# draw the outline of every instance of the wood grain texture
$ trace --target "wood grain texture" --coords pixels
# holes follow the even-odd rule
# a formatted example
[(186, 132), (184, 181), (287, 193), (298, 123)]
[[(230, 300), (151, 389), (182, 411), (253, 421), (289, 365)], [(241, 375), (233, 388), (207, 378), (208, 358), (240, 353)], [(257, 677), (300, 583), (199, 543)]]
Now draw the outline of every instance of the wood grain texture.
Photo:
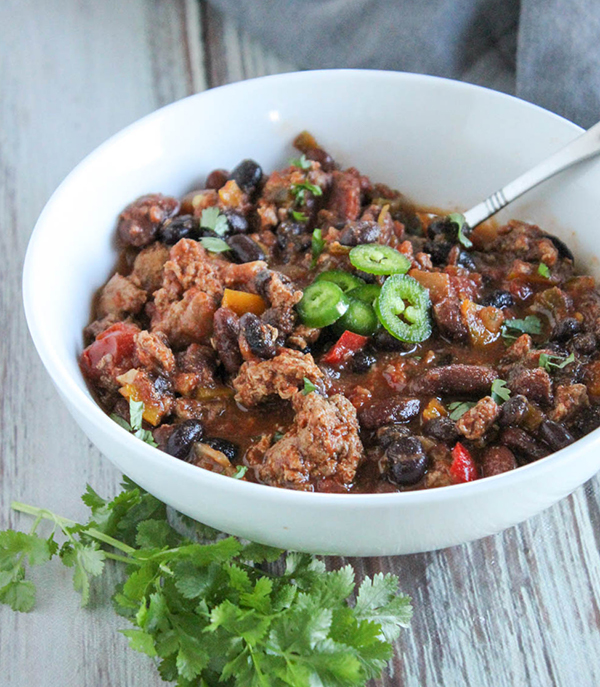
[[(62, 406), (31, 344), (22, 312), (20, 286), (22, 261), (30, 231), (45, 201), (72, 166), (110, 134), (157, 107), (206, 87), (293, 68), (264, 52), (258, 44), (210, 8), (193, 0), (130, 0), (124, 3), (83, 0), (4, 0), (0, 4), (0, 20), (3, 30), (0, 42), (0, 249), (4, 256), (0, 294), (0, 382), (2, 386), (0, 450), (0, 527), (27, 526), (27, 520), (10, 512), (11, 498), (44, 505), (75, 518), (85, 512), (78, 498), (88, 481), (102, 494), (115, 493), (120, 475), (89, 443)], [(439, 552), (392, 558), (350, 560), (359, 575), (392, 571), (400, 576), (402, 589), (413, 597), (416, 618), (398, 640), (392, 673), (377, 683), (377, 687), (571, 687), (600, 686), (600, 487), (597, 477), (558, 505), (518, 527), (474, 543)], [(109, 578), (95, 586), (92, 608), (80, 611), (67, 570), (53, 564), (34, 576), (42, 593), (35, 613), (23, 616), (0, 607), (0, 683), (4, 687), (106, 686), (151, 687), (162, 684), (150, 660), (127, 649), (125, 639), (115, 631), (123, 625), (106, 602)], [(331, 567), (346, 560), (329, 559)]]

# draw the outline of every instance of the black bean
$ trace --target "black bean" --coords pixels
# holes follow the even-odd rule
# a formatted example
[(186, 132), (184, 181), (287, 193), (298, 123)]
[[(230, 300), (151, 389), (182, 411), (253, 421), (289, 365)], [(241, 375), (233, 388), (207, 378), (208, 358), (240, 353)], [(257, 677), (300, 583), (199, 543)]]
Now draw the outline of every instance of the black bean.
[(397, 339), (390, 334), (385, 329), (381, 329), (372, 336), (374, 346), (377, 350), (389, 352), (406, 352), (416, 347), (413, 344), (408, 344)]
[(160, 241), (168, 245), (173, 245), (183, 238), (198, 240), (200, 233), (198, 220), (190, 215), (182, 215), (168, 220), (161, 226), (158, 233), (158, 237)]
[(226, 217), (229, 231), (232, 234), (246, 234), (249, 230), (249, 223), (245, 216), (240, 212), (232, 210), (228, 210), (223, 213)]
[(582, 329), (582, 325), (576, 318), (566, 318), (559, 321), (554, 327), (550, 338), (560, 342), (565, 342), (567, 341), (576, 334), (580, 333)]
[(555, 247), (558, 251), (560, 257), (564, 259), (568, 259), (574, 262), (574, 257), (571, 251), (562, 240), (557, 237), (550, 234), (544, 234), (545, 238), (547, 238), (553, 243)]
[(437, 217), (428, 225), (427, 232), (429, 238), (434, 239), (437, 235), (442, 235), (447, 238), (450, 242), (455, 243), (457, 240), (458, 232), (456, 224), (452, 222), (446, 217)]
[(351, 364), (351, 371), (358, 374), (365, 374), (372, 366), (376, 361), (376, 357), (367, 350), (364, 349), (359, 351), (352, 357)]
[(389, 481), (399, 486), (412, 486), (419, 482), (424, 476), (427, 470), (428, 458), (424, 452), (420, 441), (414, 437), (409, 436), (392, 443), (386, 450), (386, 455), (388, 462), (388, 477)]
[(509, 427), (502, 432), (501, 439), (501, 443), (515, 453), (521, 460), (521, 462), (530, 462), (541, 458), (547, 455), (549, 451), (541, 444), (529, 434), (520, 428), (513, 427)]
[(166, 378), (162, 376), (158, 376), (154, 381), (153, 385), (155, 390), (160, 394), (164, 395), (171, 391), (171, 383)]
[(362, 426), (368, 429), (375, 429), (391, 423), (406, 422), (420, 413), (421, 401), (416, 398), (407, 398), (399, 396), (393, 396), (374, 403), (372, 405), (363, 407), (359, 412), (359, 421)]
[(225, 455), (230, 461), (234, 461), (238, 452), (238, 446), (232, 442), (221, 438), (207, 438), (202, 441), (215, 450), (219, 451)]
[(589, 332), (576, 335), (573, 339), (572, 344), (576, 351), (585, 355), (590, 355), (597, 349), (597, 341), (596, 337), (593, 333)]
[(233, 170), (230, 175), (230, 179), (234, 180), (240, 189), (249, 195), (253, 194), (260, 183), (262, 178), (262, 168), (253, 160), (249, 159), (245, 159), (238, 164)]
[(578, 413), (570, 426), (571, 431), (578, 437), (581, 437), (591, 432), (600, 426), (600, 407), (596, 406), (591, 406), (583, 409)]
[(438, 240), (436, 241), (429, 241), (424, 246), (424, 251), (428, 253), (431, 257), (432, 263), (437, 266), (445, 265), (449, 254), (453, 246), (450, 242), (443, 240)]
[(520, 394), (510, 398), (502, 404), (501, 411), (498, 422), (502, 426), (518, 426), (526, 415), (529, 409), (529, 400), (523, 395)]
[(555, 451), (559, 450), (572, 443), (576, 440), (569, 431), (560, 424), (550, 420), (546, 420), (539, 426), (539, 437)]
[(258, 316), (252, 313), (246, 313), (239, 320), (240, 331), (252, 353), (258, 357), (264, 359), (269, 359), (274, 357), (276, 353), (276, 346), (278, 331), (262, 322)]
[(380, 446), (384, 449), (386, 449), (394, 443), (409, 436), (410, 436), (410, 431), (406, 426), (398, 424), (393, 424), (382, 427), (377, 430), (377, 440)]
[(180, 459), (185, 460), (190, 452), (192, 444), (201, 440), (203, 433), (203, 427), (200, 421), (195, 419), (190, 419), (178, 424), (170, 435), (167, 441), (165, 451), (171, 455)]
[(346, 224), (339, 237), (339, 243), (346, 246), (356, 246), (360, 244), (375, 243), (380, 236), (381, 228), (377, 222), (365, 220), (359, 220), (357, 221), (350, 221)]
[(457, 261), (457, 265), (466, 269), (470, 271), (476, 271), (477, 267), (471, 255), (467, 251), (461, 250), (458, 257)]
[(508, 291), (502, 290), (496, 290), (483, 298), (480, 302), (482, 306), (492, 306), (500, 309), (514, 306), (514, 298)]
[(459, 435), (455, 422), (448, 417), (439, 417), (427, 421), (423, 427), (423, 433), (427, 436), (434, 438), (449, 445), (454, 443), (458, 439)]
[(240, 352), (238, 339), (239, 335), (239, 317), (230, 309), (221, 307), (215, 313), (213, 320), (214, 331), (213, 336), (214, 346), (223, 365), (228, 373), (232, 374), (236, 374), (242, 363), (242, 357)]
[(236, 234), (226, 239), (227, 244), (229, 245), (233, 254), (238, 261), (242, 263), (251, 262), (259, 260), (265, 260), (266, 256), (263, 250), (257, 243), (247, 236), (243, 234)]

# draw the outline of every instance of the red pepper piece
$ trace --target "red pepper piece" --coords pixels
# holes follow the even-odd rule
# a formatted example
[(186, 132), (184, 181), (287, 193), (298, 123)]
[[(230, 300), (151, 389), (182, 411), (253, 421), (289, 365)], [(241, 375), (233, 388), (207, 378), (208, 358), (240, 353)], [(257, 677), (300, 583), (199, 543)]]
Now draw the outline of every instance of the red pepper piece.
[(322, 362), (332, 365), (338, 365), (346, 361), (355, 353), (364, 347), (369, 338), (346, 330), (335, 344), (322, 359)]
[[(89, 379), (97, 379), (103, 375), (107, 375), (114, 378), (135, 366), (133, 360), (135, 348), (134, 337), (140, 330), (134, 325), (126, 323), (116, 323), (98, 335), (97, 339), (82, 352), (80, 362), (83, 373)], [(99, 363), (104, 360), (105, 364), (99, 367)]]
[(475, 462), (468, 450), (459, 442), (454, 447), (452, 450), (453, 461), (450, 468), (450, 472), (457, 482), (465, 483), (478, 479), (478, 470)]

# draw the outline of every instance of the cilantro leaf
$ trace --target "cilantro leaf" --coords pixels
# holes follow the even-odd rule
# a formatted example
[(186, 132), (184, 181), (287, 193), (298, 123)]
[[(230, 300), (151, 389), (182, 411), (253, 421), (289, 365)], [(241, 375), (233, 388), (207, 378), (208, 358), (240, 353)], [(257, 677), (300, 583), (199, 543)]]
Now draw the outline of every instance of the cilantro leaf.
[(292, 210), (291, 213), (293, 219), (299, 222), (305, 222), (308, 220), (308, 216), (304, 213), (294, 210)]
[(212, 237), (206, 236), (208, 237), (202, 237), (200, 241), (204, 248), (209, 251), (215, 253), (225, 252), (231, 250), (229, 246), (223, 239)]
[(109, 417), (127, 431), (130, 432), (132, 431), (131, 425), (124, 419), (113, 412)]
[(474, 407), (475, 403), (468, 401), (464, 402), (456, 401), (458, 402), (453, 402), (448, 405), (448, 409), (451, 411), (449, 416), (452, 420), (457, 421), (470, 409)]
[(304, 386), (301, 393), (305, 396), (317, 390), (317, 387), (306, 377), (303, 378)]
[(224, 236), (228, 229), (228, 225), (226, 216), (220, 212), (220, 211), (217, 207), (213, 206), (204, 209), (201, 214), (200, 223), (201, 227), (212, 231), (220, 236)]
[(550, 271), (548, 267), (545, 263), (541, 262), (538, 267), (537, 271), (539, 275), (547, 279), (549, 279), (551, 275)]
[(502, 327), (502, 336), (506, 338), (517, 338), (508, 331), (513, 330), (517, 332), (532, 334), (541, 334), (542, 329), (541, 325), (541, 321), (536, 315), (529, 315), (522, 319), (512, 319), (505, 322)]
[(464, 215), (457, 213), (452, 213), (447, 216), (448, 220), (457, 225), (457, 237), (459, 242), (467, 249), (473, 247), (473, 242), (466, 236), (465, 231), (469, 228), (467, 224)]
[(311, 161), (307, 159), (305, 154), (303, 154), (298, 158), (290, 160), (290, 165), (297, 167), (303, 170), (311, 169), (312, 165)]
[(143, 416), (144, 410), (144, 403), (140, 401), (136, 401), (131, 398), (129, 400), (130, 422), (131, 428), (133, 432), (140, 430), (142, 427)]
[(544, 353), (541, 353), (539, 357), (539, 367), (545, 368), (548, 372), (552, 372), (552, 368), (558, 369), (562, 369), (576, 360), (573, 351), (566, 359), (561, 356)]
[(313, 230), (311, 246), (312, 254), (312, 268), (316, 265), (317, 260), (323, 251), (325, 246), (325, 242), (322, 236), (322, 230), (317, 228)]
[(296, 183), (292, 184), (291, 191), (295, 197), (297, 202), (301, 204), (305, 201), (306, 192), (310, 192), (313, 196), (318, 197), (323, 195), (322, 189), (318, 186), (307, 181)]
[(491, 396), (494, 401), (499, 405), (503, 402), (509, 399), (511, 395), (511, 391), (506, 385), (506, 381), (498, 378), (492, 382), (491, 389)]

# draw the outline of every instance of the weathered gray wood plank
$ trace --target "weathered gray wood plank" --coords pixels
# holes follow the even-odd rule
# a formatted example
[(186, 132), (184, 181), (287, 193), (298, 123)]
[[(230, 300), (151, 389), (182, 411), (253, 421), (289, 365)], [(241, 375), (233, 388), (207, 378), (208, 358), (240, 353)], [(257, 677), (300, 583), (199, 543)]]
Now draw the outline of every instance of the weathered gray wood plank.
[[(42, 504), (75, 517), (84, 511), (77, 498), (89, 480), (101, 493), (115, 493), (120, 475), (89, 444), (62, 407), (30, 343), (20, 305), (21, 264), (30, 230), (46, 199), (73, 165), (107, 136), (154, 108), (205, 87), (290, 69), (206, 5), (190, 0), (134, 0), (127, 3), (65, 0), (4, 0), (0, 7), (3, 30), (0, 51), (0, 250), (10, 258), (3, 263), (0, 296), (0, 382), (2, 386), (0, 449), (0, 528), (27, 523), (10, 512), (9, 501), (16, 498)], [(400, 576), (402, 589), (414, 597), (415, 621), (398, 642), (393, 674), (377, 683), (383, 687), (441, 687), (590, 686), (600, 684), (600, 489), (598, 477), (567, 500), (521, 526), (482, 541), (436, 553), (384, 559), (351, 560), (359, 575), (392, 571)], [(0, 607), (0, 665), (3, 685), (8, 687), (65, 685), (98, 687), (106, 685), (149, 686), (162, 684), (149, 660), (130, 651), (116, 630), (123, 624), (102, 600), (109, 585), (102, 582), (96, 595), (97, 608), (80, 611), (66, 571), (53, 565), (36, 576), (43, 591), (36, 613), (22, 616)]]

